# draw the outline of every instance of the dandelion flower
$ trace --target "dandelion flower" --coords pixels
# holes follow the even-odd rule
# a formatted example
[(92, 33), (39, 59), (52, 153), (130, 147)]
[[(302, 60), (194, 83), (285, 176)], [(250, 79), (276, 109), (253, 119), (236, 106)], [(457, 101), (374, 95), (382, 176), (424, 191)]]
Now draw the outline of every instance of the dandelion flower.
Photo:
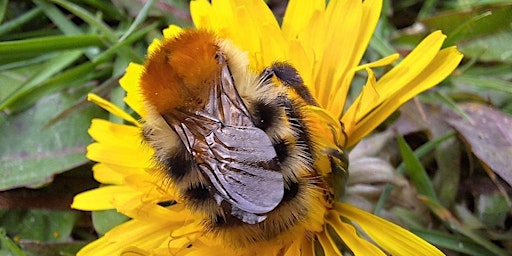
[[(300, 187), (298, 205), (276, 215), (270, 210), (265, 219), (237, 220), (244, 223), (215, 232), (207, 223), (212, 217), (192, 206), (179, 188), (163, 175), (155, 160), (155, 148), (144, 142), (143, 123), (109, 102), (91, 94), (90, 100), (125, 120), (127, 124), (116, 124), (100, 119), (93, 120), (89, 132), (95, 141), (88, 148), (87, 158), (97, 162), (93, 168), (94, 178), (105, 185), (75, 196), (72, 208), (93, 211), (112, 209), (132, 218), (83, 248), (78, 255), (339, 255), (345, 252), (351, 252), (356, 255), (443, 255), (438, 249), (400, 227), (340, 200), (330, 201), (326, 193), (335, 195), (343, 193), (346, 165), (343, 156), (333, 158), (325, 152), (315, 152), (312, 166), (318, 177), (311, 177), (311, 182)], [(359, 64), (378, 20), (382, 4), (380, 0), (358, 0), (308, 1), (293, 0), (289, 2), (281, 27), (263, 0), (219, 0), (215, 1), (197, 0), (191, 2), (191, 13), (197, 31), (207, 31), (237, 47), (246, 59), (247, 70), (257, 73), (277, 63), (286, 63), (294, 67), (317, 104), (300, 106), (316, 149), (332, 148), (345, 155), (344, 147), (351, 147), (368, 134), (401, 105), (418, 94), (438, 84), (456, 68), (462, 57), (455, 47), (441, 49), (445, 36), (438, 31), (432, 33), (398, 64), (378, 79), (371, 68), (389, 65), (399, 58), (398, 53), (372, 63)], [(147, 66), (131, 63), (120, 82), (127, 94), (125, 101), (145, 121), (156, 112), (145, 104), (141, 89), (147, 81)], [(368, 79), (360, 94), (344, 113), (346, 98), (355, 73), (360, 71), (368, 73)], [(172, 25), (164, 31), (164, 41), (155, 40), (148, 49), (148, 59), (162, 52), (163, 45), (186, 33), (180, 28)], [(279, 228), (264, 223), (280, 217), (289, 221)]]

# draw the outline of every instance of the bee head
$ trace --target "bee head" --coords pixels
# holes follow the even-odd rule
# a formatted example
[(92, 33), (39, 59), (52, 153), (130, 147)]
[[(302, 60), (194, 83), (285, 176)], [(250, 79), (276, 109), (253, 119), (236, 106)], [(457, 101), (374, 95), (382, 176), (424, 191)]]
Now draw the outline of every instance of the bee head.
[(186, 110), (192, 112), (203, 107), (207, 102), (210, 91), (215, 79), (218, 79), (219, 73), (221, 69), (217, 56), (219, 49), (216, 43), (216, 38), (214, 34), (210, 32), (202, 30), (185, 30), (177, 37), (170, 39), (164, 39), (160, 46), (149, 55), (144, 66), (144, 71), (140, 81), (142, 93), (147, 104), (151, 105), (158, 113), (163, 114), (170, 112), (177, 108)]

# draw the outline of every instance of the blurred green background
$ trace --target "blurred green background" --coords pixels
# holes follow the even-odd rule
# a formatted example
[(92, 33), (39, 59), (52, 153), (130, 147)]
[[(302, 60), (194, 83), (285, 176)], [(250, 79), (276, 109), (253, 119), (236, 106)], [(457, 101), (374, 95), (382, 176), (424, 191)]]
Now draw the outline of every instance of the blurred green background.
[[(92, 163), (85, 158), (86, 146), (92, 141), (87, 132), (92, 117), (122, 122), (86, 100), (87, 93), (93, 92), (129, 110), (123, 103), (124, 93), (117, 84), (129, 62), (143, 63), (147, 47), (153, 38), (161, 38), (161, 30), (169, 24), (192, 26), (188, 9), (188, 1), (170, 0), (150, 1), (142, 0), (82, 1), (50, 0), (16, 1), (0, 0), (0, 255), (74, 255), (78, 249), (127, 218), (110, 211), (90, 213), (69, 210), (69, 206), (74, 194), (99, 186), (92, 178)], [(384, 7), (380, 22), (363, 61), (369, 62), (399, 51), (404, 56), (430, 32), (440, 29), (448, 36), (445, 46), (457, 45), (465, 56), (462, 64), (446, 82), (409, 103), (379, 128), (377, 132), (396, 131), (393, 140), (385, 145), (387, 151), (396, 152), (389, 160), (400, 175), (404, 175), (420, 196), (416, 198), (428, 211), (428, 217), (397, 203), (392, 186), (388, 185), (376, 204), (375, 213), (388, 209), (396, 220), (450, 255), (508, 255), (512, 248), (511, 188), (512, 182), (512, 30), (512, 0), (418, 0), (384, 1)], [(266, 1), (280, 21), (286, 7), (286, 1)], [(362, 73), (355, 78), (351, 96), (357, 95), (358, 88), (366, 79)], [(378, 74), (387, 71), (379, 68)]]

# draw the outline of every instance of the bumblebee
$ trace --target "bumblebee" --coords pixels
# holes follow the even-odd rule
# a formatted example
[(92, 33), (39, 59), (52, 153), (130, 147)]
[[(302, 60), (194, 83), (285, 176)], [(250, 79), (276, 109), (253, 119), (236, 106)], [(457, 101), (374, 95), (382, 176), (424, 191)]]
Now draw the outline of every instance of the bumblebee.
[[(314, 138), (315, 131), (305, 109), (318, 105), (295, 68), (286, 62), (277, 62), (259, 72), (253, 72), (249, 67), (248, 57), (228, 40), (218, 38), (214, 33), (204, 30), (190, 29), (171, 39), (164, 39), (160, 46), (149, 54), (140, 81), (140, 87), (148, 113), (143, 125), (143, 138), (155, 151), (155, 162), (179, 193), (184, 204), (191, 210), (204, 216), (203, 223), (205, 229), (215, 234), (227, 236), (234, 234), (229, 239), (240, 245), (272, 239), (304, 221), (311, 209), (310, 202), (320, 195), (329, 204), (336, 196), (333, 187), (333, 176), (345, 178), (348, 160), (343, 149), (335, 143), (327, 148)], [(328, 161), (330, 170), (327, 174), (320, 172), (318, 166), (321, 161)]]

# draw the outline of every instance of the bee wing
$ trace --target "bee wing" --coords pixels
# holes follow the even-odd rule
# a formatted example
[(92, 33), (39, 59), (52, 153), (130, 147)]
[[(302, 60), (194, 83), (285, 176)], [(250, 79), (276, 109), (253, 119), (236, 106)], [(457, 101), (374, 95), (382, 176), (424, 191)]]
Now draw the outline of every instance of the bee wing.
[(217, 119), (224, 125), (241, 126), (254, 126), (250, 117), (250, 115), (244, 103), (241, 99), (235, 87), (233, 78), (225, 59), (222, 55), (218, 56), (220, 64), (223, 65), (217, 81), (216, 79), (211, 93), (210, 94), (209, 104), (205, 108), (205, 110), (208, 114)]
[(225, 126), (213, 131), (206, 139), (209, 148), (213, 154), (206, 155), (205, 164), (199, 164), (199, 166), (209, 177), (215, 187), (223, 197), (236, 207), (247, 212), (259, 214), (268, 212), (272, 210), (281, 202), (284, 192), (284, 181), (281, 173), (277, 172), (278, 164), (276, 160), (274, 148), (264, 132), (254, 127), (237, 127)]
[(234, 207), (250, 213), (259, 214), (266, 213), (274, 209), (282, 200), (284, 193), (284, 182), (282, 174), (278, 171), (279, 165), (276, 153), (270, 139), (264, 131), (255, 127), (251, 120), (247, 109), (237, 92), (229, 68), (221, 55), (219, 62), (224, 65), (218, 80), (216, 80), (205, 108), (194, 113), (174, 113), (170, 115), (164, 115), (164, 118), (178, 134), (187, 149), (194, 157), (196, 162), (203, 173), (207, 175), (212, 184), (218, 192), (221, 198), (229, 202)]

